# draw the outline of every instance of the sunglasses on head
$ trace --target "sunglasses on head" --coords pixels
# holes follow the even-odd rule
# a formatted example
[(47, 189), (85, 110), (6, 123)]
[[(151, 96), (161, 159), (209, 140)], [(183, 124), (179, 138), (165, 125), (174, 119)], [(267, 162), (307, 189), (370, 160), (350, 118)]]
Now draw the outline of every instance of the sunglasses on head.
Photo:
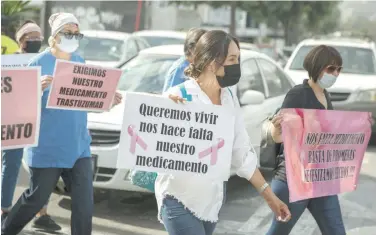
[(336, 71), (339, 73), (340, 73), (343, 67), (342, 66), (328, 65), (326, 69), (328, 73), (332, 73)]
[(67, 39), (73, 39), (71, 38), (75, 37), (75, 39), (80, 40), (82, 39), (84, 35), (80, 33), (63, 32), (62, 32), (59, 32), (59, 35), (63, 36)]

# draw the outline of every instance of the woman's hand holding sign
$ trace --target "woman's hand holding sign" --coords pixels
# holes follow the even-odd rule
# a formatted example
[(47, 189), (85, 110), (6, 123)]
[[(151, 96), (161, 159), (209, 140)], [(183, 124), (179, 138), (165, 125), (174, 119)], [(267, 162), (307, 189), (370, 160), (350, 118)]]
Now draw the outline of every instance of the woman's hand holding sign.
[(271, 121), (271, 122), (273, 125), (271, 129), (271, 135), (273, 139), (276, 143), (281, 143), (283, 141), (282, 138), (282, 129), (281, 124), (283, 120), (283, 115), (280, 113), (279, 113), (275, 115)]
[(185, 103), (186, 100), (185, 99), (180, 97), (180, 96), (170, 94), (169, 97), (170, 99), (174, 101), (174, 102), (178, 104), (179, 103)]
[(121, 93), (117, 92), (116, 91), (115, 95), (112, 107), (113, 107), (121, 103), (122, 99), (123, 98)]
[(43, 91), (51, 84), (53, 77), (48, 75), (44, 75), (46, 76), (42, 76), (41, 84), (42, 88), (42, 92)]

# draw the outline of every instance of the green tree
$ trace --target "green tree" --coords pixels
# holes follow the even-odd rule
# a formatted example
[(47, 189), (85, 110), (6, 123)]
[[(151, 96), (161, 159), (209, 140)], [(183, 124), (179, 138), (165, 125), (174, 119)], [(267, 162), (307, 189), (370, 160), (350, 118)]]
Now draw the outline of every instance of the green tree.
[[(330, 21), (330, 27), (334, 27), (336, 24), (335, 18), (331, 17), (333, 10), (337, 9), (338, 2), (292, 1), (258, 1), (254, 2), (245, 2), (243, 9), (247, 11), (248, 8), (251, 12), (258, 12), (263, 16), (258, 18), (265, 21), (269, 25), (277, 25), (278, 22), (282, 25), (286, 44), (290, 45), (298, 42), (299, 38), (298, 38), (303, 32), (301, 31), (313, 30), (316, 32), (322, 30)], [(338, 11), (336, 16), (338, 17), (339, 11)], [(330, 28), (326, 29), (330, 31)]]
[(327, 34), (337, 30), (339, 26), (339, 22), (341, 14), (340, 10), (338, 7), (339, 2), (311, 2), (306, 9), (306, 21), (304, 22), (307, 29), (309, 31), (313, 34)]
[[(5, 25), (4, 29), (1, 29), (9, 35), (7, 36), (13, 37), (16, 29), (22, 16), (25, 12), (33, 11), (37, 11), (39, 9), (38, 8), (30, 6), (29, 7), (30, 1), (2, 1), (1, 4), (1, 11), (2, 17), (5, 17), (9, 23), (9, 24)], [(3, 24), (2, 27), (3, 28)]]

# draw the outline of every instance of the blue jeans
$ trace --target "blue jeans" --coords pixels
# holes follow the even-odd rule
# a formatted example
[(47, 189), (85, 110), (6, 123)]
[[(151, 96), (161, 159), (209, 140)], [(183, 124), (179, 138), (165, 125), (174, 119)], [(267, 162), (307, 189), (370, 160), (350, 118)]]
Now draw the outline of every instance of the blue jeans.
[(277, 221), (275, 217), (273, 218), (272, 225), (266, 235), (288, 235), (306, 208), (308, 208), (310, 212), (316, 221), (321, 231), (322, 235), (346, 235), (339, 203), (338, 196), (336, 195), (303, 200), (297, 202), (289, 203), (289, 194), (288, 187), (287, 183), (282, 181), (273, 179), (271, 185), (272, 191), (278, 196), (280, 200), (287, 204), (291, 213), (291, 219), (289, 222), (285, 223)]
[(194, 216), (192, 212), (185, 208), (184, 205), (177, 200), (169, 196), (168, 196), (163, 200), (163, 204), (161, 210), (161, 215), (165, 228), (169, 235), (212, 235), (216, 225), (216, 223), (214, 223), (203, 221)]
[(60, 176), (64, 173), (69, 176), (70, 183), (71, 207), (71, 235), (90, 235), (92, 231), (93, 197), (93, 179), (92, 162), (90, 157), (78, 159), (72, 169), (58, 168), (36, 168), (30, 167), (30, 184), (29, 189), (26, 189), (12, 209), (4, 221), (2, 221), (2, 235), (12, 235), (20, 233), (24, 227), (28, 224), (48, 200)]
[[(167, 197), (163, 200), (163, 204), (161, 210), (161, 215), (165, 228), (169, 235), (212, 235), (216, 226), (216, 223), (209, 222), (203, 221), (199, 219), (181, 203), (176, 199), (170, 196), (165, 196)], [(223, 205), (226, 201), (227, 191), (227, 182), (223, 182)]]
[(7, 211), (11, 208), (18, 177), (23, 155), (23, 149), (13, 149), (11, 150), (4, 150), (2, 154), (3, 154), (2, 159), (2, 168), (1, 189), (1, 209)]

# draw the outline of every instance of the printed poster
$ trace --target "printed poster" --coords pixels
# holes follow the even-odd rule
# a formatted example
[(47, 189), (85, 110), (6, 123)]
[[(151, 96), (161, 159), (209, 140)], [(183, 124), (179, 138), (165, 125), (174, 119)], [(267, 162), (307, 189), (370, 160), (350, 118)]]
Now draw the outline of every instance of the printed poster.
[(371, 113), (365, 112), (359, 112), (305, 109), (282, 109), (283, 116), (282, 131), (286, 164), (287, 177), (289, 188), (290, 202), (306, 199), (338, 194), (352, 191), (356, 189), (364, 155), (371, 135)]
[(1, 144), (2, 150), (13, 149), (27, 147), (33, 147), (38, 145), (40, 119), (41, 105), (41, 100), (40, 67), (28, 67), (26, 68), (2, 68), (1, 75), (1, 86), (2, 90), (1, 97)]
[(22, 54), (16, 54), (2, 55), (1, 58), (1, 67), (4, 68), (25, 67), (29, 64), (29, 63), (31, 59), (37, 55), (39, 54), (35, 53), (24, 53)]
[(117, 166), (119, 168), (139, 170), (177, 175), (197, 175), (211, 179), (228, 180), (230, 174), (230, 170), (234, 136), (235, 111), (221, 106), (208, 105), (188, 102), (184, 104), (177, 104), (168, 98), (156, 95), (127, 92), (124, 98), (125, 104), (122, 129), (121, 133)]
[(110, 111), (122, 71), (120, 69), (108, 68), (61, 60), (57, 60), (54, 73), (49, 96), (46, 108), (88, 111)]

